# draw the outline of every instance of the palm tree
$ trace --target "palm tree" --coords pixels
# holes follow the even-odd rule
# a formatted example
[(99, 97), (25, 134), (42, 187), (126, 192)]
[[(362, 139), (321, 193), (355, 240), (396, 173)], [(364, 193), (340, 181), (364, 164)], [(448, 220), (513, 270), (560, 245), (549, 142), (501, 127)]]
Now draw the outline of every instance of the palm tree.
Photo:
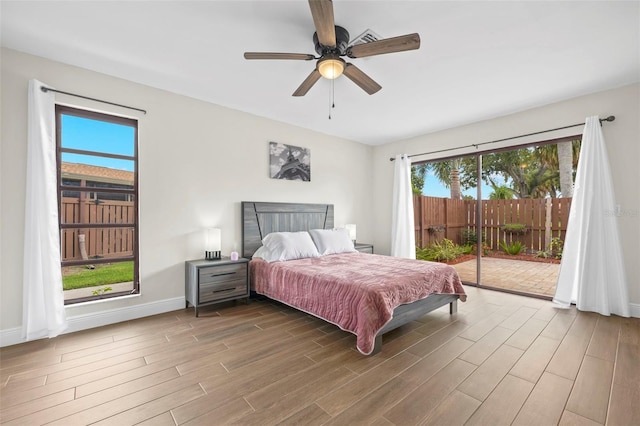
[(493, 187), (493, 192), (489, 195), (489, 199), (503, 199), (505, 200), (514, 198), (514, 190), (511, 188), (507, 186), (503, 185), (497, 187)]
[(573, 181), (574, 171), (577, 167), (581, 144), (580, 140), (562, 142), (552, 145), (545, 145), (537, 148), (536, 152), (542, 162), (550, 168), (559, 172), (559, 186), (561, 197), (567, 198), (572, 197), (573, 191)]
[(523, 174), (524, 178), (518, 189), (519, 193), (519, 198), (544, 198), (548, 196), (555, 198), (556, 196), (556, 187), (554, 183), (557, 181), (558, 174), (555, 172), (543, 166), (538, 166), (538, 167), (530, 169)]
[(566, 142), (561, 142), (557, 144), (558, 165), (561, 197), (566, 198), (572, 197), (573, 193), (573, 180), (572, 171), (573, 155), (572, 144), (571, 140)]
[(462, 158), (457, 158), (450, 160), (446, 160), (428, 164), (436, 176), (444, 186), (450, 189), (450, 199), (462, 199), (462, 195), (460, 177), (460, 169), (462, 165)]
[(413, 195), (422, 195), (422, 191), (424, 186), (426, 174), (427, 173), (428, 165), (426, 164), (419, 164), (411, 167), (411, 179)]

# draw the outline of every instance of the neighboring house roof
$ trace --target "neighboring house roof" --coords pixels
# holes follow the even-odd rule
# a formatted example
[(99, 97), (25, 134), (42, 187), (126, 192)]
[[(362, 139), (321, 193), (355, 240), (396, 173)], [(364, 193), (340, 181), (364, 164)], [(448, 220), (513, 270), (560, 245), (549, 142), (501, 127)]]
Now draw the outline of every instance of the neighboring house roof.
[(124, 185), (132, 185), (134, 180), (134, 172), (105, 167), (74, 163), (62, 162), (61, 167), (62, 178), (84, 180)]

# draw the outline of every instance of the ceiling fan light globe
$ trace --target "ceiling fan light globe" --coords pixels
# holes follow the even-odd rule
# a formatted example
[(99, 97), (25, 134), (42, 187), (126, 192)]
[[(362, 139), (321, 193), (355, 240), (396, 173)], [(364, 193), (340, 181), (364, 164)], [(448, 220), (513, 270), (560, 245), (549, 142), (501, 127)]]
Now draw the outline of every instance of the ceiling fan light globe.
[(330, 58), (319, 61), (317, 66), (318, 70), (323, 77), (329, 79), (334, 79), (339, 77), (343, 72), (345, 67), (345, 63), (342, 59), (338, 58)]

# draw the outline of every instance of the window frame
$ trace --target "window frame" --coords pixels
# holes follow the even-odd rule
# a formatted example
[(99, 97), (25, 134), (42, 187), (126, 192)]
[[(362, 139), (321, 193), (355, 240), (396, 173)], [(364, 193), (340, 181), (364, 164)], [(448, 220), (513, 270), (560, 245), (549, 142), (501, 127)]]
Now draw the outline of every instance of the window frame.
[[(109, 299), (134, 294), (140, 294), (139, 266), (139, 199), (138, 172), (139, 161), (138, 154), (138, 120), (130, 118), (107, 114), (73, 107), (65, 105), (55, 104), (56, 143), (56, 162), (58, 213), (59, 232), (61, 236), (61, 250), (63, 229), (122, 229), (133, 228), (133, 255), (95, 259), (61, 261), (60, 267), (98, 264), (130, 261), (134, 262), (133, 290), (129, 290), (65, 300), (65, 306), (100, 299)], [(62, 115), (68, 115), (93, 120), (133, 127), (133, 156), (62, 147)], [(62, 177), (62, 153), (80, 154), (133, 161), (133, 189), (98, 187), (87, 185), (64, 185)], [(73, 223), (62, 223), (62, 195), (64, 191), (84, 193), (86, 199), (91, 199), (98, 193), (124, 194), (135, 200), (133, 204), (133, 212), (134, 222), (109, 224)]]

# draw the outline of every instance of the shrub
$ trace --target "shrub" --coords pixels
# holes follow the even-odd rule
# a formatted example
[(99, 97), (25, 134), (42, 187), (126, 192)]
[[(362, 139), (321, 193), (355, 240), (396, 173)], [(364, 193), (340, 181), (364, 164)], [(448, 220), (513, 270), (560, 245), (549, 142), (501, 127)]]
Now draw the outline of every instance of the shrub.
[[(477, 244), (478, 240), (477, 233), (475, 228), (468, 228), (461, 230), (461, 236), (462, 244), (465, 245), (472, 245)], [(482, 240), (484, 243), (485, 239), (485, 233), (482, 233)]]
[(550, 252), (546, 250), (544, 251), (538, 251), (535, 256), (539, 258), (548, 258), (550, 256)]
[(521, 253), (524, 247), (520, 241), (515, 241), (510, 244), (509, 244), (505, 241), (504, 241), (500, 243), (500, 247), (504, 250), (504, 252), (510, 255), (517, 255)]
[(551, 241), (549, 249), (550, 249), (552, 255), (557, 259), (562, 259), (563, 247), (564, 242), (558, 237), (554, 237)]
[[(481, 248), (483, 257), (484, 256), (489, 256), (491, 253), (491, 249), (486, 243), (482, 243)], [(477, 254), (477, 244), (473, 244), (471, 247), (471, 254)]]
[(475, 254), (475, 246), (473, 245), (468, 244), (466, 245), (460, 246), (462, 250), (463, 254), (467, 255), (470, 254)]
[(440, 262), (453, 260), (463, 255), (465, 250), (465, 246), (458, 246), (448, 239), (443, 239), (442, 243), (435, 242), (428, 246), (423, 248), (416, 248), (416, 258), (420, 260), (432, 261), (436, 261)]
[(537, 252), (536, 257), (544, 258), (548, 258), (552, 257), (556, 259), (562, 259), (563, 245), (563, 240), (557, 237), (553, 237), (550, 244), (546, 250)]
[(501, 229), (506, 232), (508, 232), (514, 234), (525, 234), (527, 231), (527, 227), (525, 224), (515, 223), (506, 223), (508, 224), (501, 225)]

